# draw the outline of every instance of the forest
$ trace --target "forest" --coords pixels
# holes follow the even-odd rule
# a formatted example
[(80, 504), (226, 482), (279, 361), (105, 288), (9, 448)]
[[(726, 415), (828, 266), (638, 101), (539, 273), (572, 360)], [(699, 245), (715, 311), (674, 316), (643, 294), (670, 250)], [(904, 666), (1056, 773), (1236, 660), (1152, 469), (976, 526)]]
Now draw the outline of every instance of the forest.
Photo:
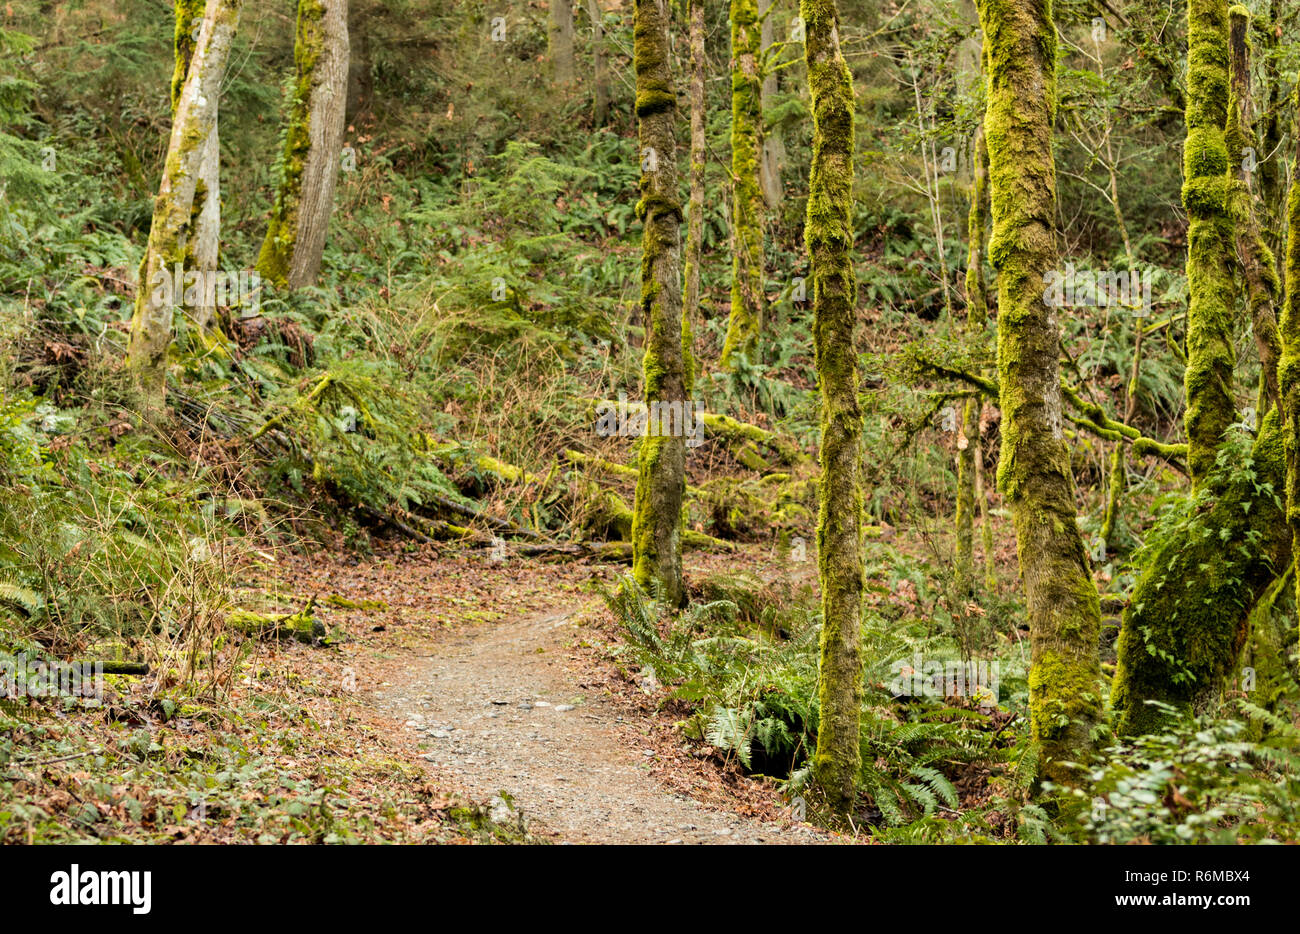
[(6, 0), (0, 7), (0, 844), (1279, 844), (1300, 836), (1300, 10), (1281, 0), (83, 0)]

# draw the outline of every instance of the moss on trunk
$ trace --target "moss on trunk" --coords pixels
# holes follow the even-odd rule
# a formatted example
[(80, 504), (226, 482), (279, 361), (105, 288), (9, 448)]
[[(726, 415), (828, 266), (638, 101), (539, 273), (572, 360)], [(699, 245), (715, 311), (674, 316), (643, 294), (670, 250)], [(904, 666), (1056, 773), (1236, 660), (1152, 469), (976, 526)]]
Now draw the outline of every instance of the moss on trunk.
[(1002, 417), (1002, 450), (998, 472), (998, 484), (1013, 513), (1031, 637), (1030, 702), (1032, 734), (1040, 749), (1042, 775), (1058, 782), (1074, 781), (1067, 762), (1082, 760), (1091, 746), (1091, 734), (1100, 712), (1099, 601), (1077, 525), (1074, 480), (1064, 435), (1059, 367), (1060, 324), (1044, 297), (1044, 277), (1057, 263), (1055, 177), (1052, 149), (1057, 41), (1050, 2), (1032, 0), (980, 0), (979, 9), (987, 56), (987, 104), (985, 132), (989, 157), (993, 231), (988, 254), (999, 275), (998, 363)]
[(349, 49), (346, 0), (299, 0), (295, 42), (295, 81), (282, 159), (280, 183), (256, 266), (260, 274), (279, 287), (297, 288), (314, 283), (319, 270), (333, 201), (344, 129)]
[[(686, 401), (686, 374), (683, 356), (680, 251), (681, 206), (678, 200), (675, 133), (676, 97), (671, 73), (667, 0), (637, 0), (635, 5), (634, 50), (636, 101), (642, 169), (637, 213), (644, 221), (641, 279), (641, 314), (648, 327), (642, 368), (646, 403)], [(650, 434), (641, 439), (631, 536), (633, 547), (633, 576), (641, 586), (657, 590), (669, 605), (680, 606), (685, 598), (681, 569), (681, 538), (685, 464), (685, 437), (679, 432)]]
[(732, 242), (733, 267), (730, 317), (719, 364), (726, 370), (733, 366), (737, 355), (753, 356), (757, 353), (764, 312), (763, 277), (763, 247), (764, 205), (761, 184), (762, 120), (761, 25), (756, 0), (731, 0), (730, 8), (732, 69)]
[(833, 810), (847, 814), (855, 798), (860, 762), (861, 648), (861, 606), (863, 589), (861, 459), (862, 415), (858, 399), (859, 382), (855, 344), (856, 280), (851, 255), (854, 240), (853, 221), (854, 94), (851, 75), (840, 49), (838, 12), (834, 0), (802, 0), (800, 10), (805, 23), (807, 64), (814, 124), (805, 237), (810, 260), (814, 315), (813, 336), (821, 403), (819, 513), (817, 530), (818, 570), (822, 593), (819, 690), (820, 718), (813, 766), (814, 776)]
[(1164, 714), (1147, 701), (1158, 701), (1182, 710), (1194, 710), (1215, 696), (1232, 670), (1248, 634), (1247, 618), (1253, 606), (1290, 560), (1291, 546), (1280, 493), (1286, 474), (1282, 430), (1275, 410), (1263, 419), (1259, 435), (1250, 447), (1223, 446), (1219, 468), (1205, 479), (1185, 505), (1152, 535), (1142, 573), (1123, 616), (1111, 703), (1118, 715), (1117, 726), (1125, 735), (1152, 732), (1163, 726)]
[(1233, 343), (1235, 292), (1233, 273), (1233, 232), (1228, 212), (1229, 168), (1225, 131), (1228, 113), (1229, 66), (1227, 0), (1188, 0), (1188, 66), (1183, 201), (1189, 217), (1187, 272), (1189, 292), (1185, 381), (1187, 431), (1189, 447), (1188, 464), (1194, 486), (1202, 482), (1215, 465), (1216, 452), (1226, 429), (1235, 421), (1236, 411), (1232, 393), (1235, 352)]
[[(1284, 262), (1285, 278), (1285, 295), (1280, 324), (1281, 358), (1279, 368), (1279, 381), (1282, 413), (1284, 417), (1286, 518), (1293, 535), (1293, 555), (1300, 559), (1300, 134), (1297, 134), (1297, 151), (1292, 163), (1290, 192), (1286, 207), (1288, 230)], [(1300, 574), (1296, 574), (1297, 598), (1300, 601)], [(1296, 87), (1296, 105), (1300, 109), (1300, 86)]]

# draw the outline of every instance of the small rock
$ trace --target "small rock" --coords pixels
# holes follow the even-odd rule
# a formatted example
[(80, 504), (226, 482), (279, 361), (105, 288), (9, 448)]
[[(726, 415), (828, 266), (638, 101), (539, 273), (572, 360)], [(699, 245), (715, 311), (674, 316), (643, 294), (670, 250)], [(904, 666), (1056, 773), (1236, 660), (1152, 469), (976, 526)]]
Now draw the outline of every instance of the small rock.
[(439, 739), (446, 739), (451, 737), (451, 733), (449, 730), (441, 729), (435, 729), (427, 732), (427, 735), (432, 738)]
[(518, 705), (519, 709), (526, 710), (531, 710), (533, 706), (530, 702), (524, 701)]
[(556, 712), (567, 712), (575, 709), (575, 706), (570, 704), (560, 704), (555, 707)]
[(504, 700), (492, 699), (491, 704), (499, 706), (504, 706), (508, 704), (508, 701)]
[(547, 708), (553, 706), (548, 702), (542, 701), (538, 701), (533, 704), (534, 707), (541, 708)]

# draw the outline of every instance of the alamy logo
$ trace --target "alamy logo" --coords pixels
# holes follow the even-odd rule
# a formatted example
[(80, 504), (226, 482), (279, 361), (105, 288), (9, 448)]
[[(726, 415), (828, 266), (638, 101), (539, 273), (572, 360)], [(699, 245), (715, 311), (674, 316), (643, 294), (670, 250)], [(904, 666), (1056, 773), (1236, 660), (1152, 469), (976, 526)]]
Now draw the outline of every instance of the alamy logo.
[(50, 901), (52, 905), (130, 905), (135, 915), (149, 914), (151, 907), (151, 871), (81, 871), (78, 863), (73, 863), (68, 871), (56, 871), (50, 877), (51, 884)]
[(1052, 270), (1047, 273), (1044, 280), (1043, 300), (1051, 307), (1095, 306), (1100, 307), (1116, 306), (1130, 309), (1136, 317), (1148, 317), (1152, 308), (1153, 270), (1149, 268), (1144, 271), (1076, 270), (1073, 264), (1068, 264), (1064, 272)]
[(888, 688), (894, 696), (937, 698), (956, 697), (970, 697), (982, 707), (995, 707), (999, 699), (1000, 677), (1000, 663), (996, 661), (966, 661), (925, 659), (917, 652), (911, 660), (900, 660), (893, 663), (892, 670), (894, 676)]
[(689, 448), (699, 447), (704, 441), (703, 404), (697, 401), (653, 401), (648, 406), (636, 403), (629, 404), (625, 393), (620, 392), (617, 404), (602, 401), (597, 407), (596, 433), (602, 437), (685, 437)]
[(82, 662), (72, 663), (32, 660), (22, 653), (10, 659), (0, 660), (0, 697), (12, 698), (23, 697), (50, 697), (63, 696), (102, 699), (104, 695), (104, 675), (102, 662)]
[(185, 270), (178, 262), (171, 271), (162, 267), (150, 279), (153, 302), (159, 306), (180, 306), (192, 308), (240, 306), (242, 318), (255, 317), (259, 314), (263, 282), (260, 274), (255, 271), (226, 272), (217, 270)]

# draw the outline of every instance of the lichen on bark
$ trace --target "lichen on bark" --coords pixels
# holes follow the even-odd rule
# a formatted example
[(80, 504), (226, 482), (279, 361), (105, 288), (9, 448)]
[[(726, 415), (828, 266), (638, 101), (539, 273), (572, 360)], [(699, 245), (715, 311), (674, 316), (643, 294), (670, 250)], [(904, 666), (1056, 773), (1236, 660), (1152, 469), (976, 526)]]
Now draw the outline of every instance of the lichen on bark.
[(724, 369), (732, 369), (738, 355), (753, 356), (758, 350), (764, 315), (763, 271), (764, 202), (761, 185), (762, 123), (761, 24), (756, 0), (730, 0), (731, 41), (732, 161), (732, 196), (731, 231), (733, 264), (730, 315), (719, 365)]
[(1013, 514), (1031, 638), (1030, 705), (1032, 735), (1040, 750), (1040, 775), (1058, 782), (1075, 781), (1068, 763), (1081, 761), (1092, 746), (1092, 730), (1100, 714), (1099, 600), (1076, 521), (1075, 491), (1068, 448), (1064, 438), (1059, 366), (1060, 325), (1044, 296), (1044, 275), (1057, 265), (1055, 175), (1052, 149), (1057, 41), (1050, 2), (1035, 0), (980, 0), (979, 11), (986, 49), (987, 97), (985, 132), (989, 157), (992, 224), (989, 258), (998, 275), (998, 362), (1003, 441), (997, 480)]
[(800, 7), (805, 26), (805, 52), (814, 123), (805, 236), (812, 285), (814, 350), (821, 400), (819, 511), (817, 531), (818, 571), (822, 594), (819, 684), (819, 724), (813, 764), (814, 777), (834, 811), (847, 813), (855, 797), (860, 764), (861, 644), (861, 611), (863, 586), (861, 460), (862, 415), (858, 399), (859, 382), (855, 344), (856, 316), (856, 279), (853, 264), (854, 95), (852, 77), (840, 48), (838, 12), (834, 0), (802, 0)]
[[(636, 0), (633, 50), (636, 85), (636, 105), (642, 168), (637, 213), (644, 223), (641, 274), (641, 314), (648, 327), (642, 369), (646, 404), (687, 400), (682, 327), (680, 244), (681, 206), (678, 199), (675, 137), (676, 99), (670, 63), (668, 0)], [(632, 522), (633, 576), (640, 586), (658, 593), (670, 606), (680, 606), (685, 598), (681, 567), (681, 537), (685, 468), (685, 438), (680, 431), (643, 436), (638, 447), (638, 476)]]

